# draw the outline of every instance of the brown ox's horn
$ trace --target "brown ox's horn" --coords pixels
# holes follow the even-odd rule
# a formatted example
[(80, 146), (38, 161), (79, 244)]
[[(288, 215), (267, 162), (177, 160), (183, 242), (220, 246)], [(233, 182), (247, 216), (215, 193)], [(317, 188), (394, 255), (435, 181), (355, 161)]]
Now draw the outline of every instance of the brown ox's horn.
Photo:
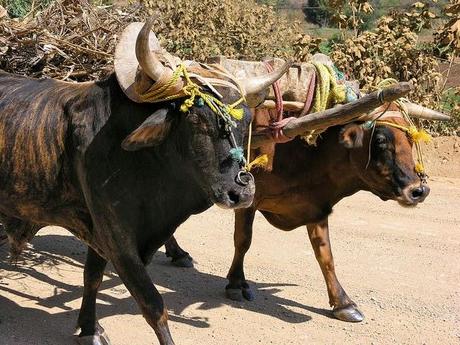
[(266, 91), (269, 87), (271, 85), (283, 76), (287, 71), (292, 64), (292, 61), (286, 61), (282, 67), (270, 73), (263, 75), (242, 80), (239, 80), (240, 85), (243, 86), (245, 94), (246, 99), (249, 106), (254, 107), (258, 105), (263, 102), (266, 96)]
[(407, 109), (409, 115), (414, 117), (423, 119), (432, 120), (447, 121), (451, 119), (451, 117), (447, 115), (431, 109), (422, 106), (414, 103), (408, 102), (404, 103)]
[[(407, 94), (411, 89), (411, 84), (407, 82), (403, 82), (366, 95), (355, 101), (320, 112), (309, 114), (291, 121), (283, 128), (283, 133), (287, 136), (292, 138), (305, 133), (310, 130), (321, 129), (336, 125), (347, 123), (366, 112), (370, 111), (376, 108), (386, 102), (391, 102)], [(252, 141), (252, 147), (256, 148), (273, 141), (269, 133), (261, 131), (253, 134)]]
[(171, 77), (173, 73), (171, 69), (165, 67), (157, 57), (154, 52), (150, 52), (149, 38), (152, 27), (154, 23), (154, 19), (150, 17), (144, 25), (138, 35), (136, 42), (136, 55), (138, 62), (142, 69), (151, 79), (155, 81), (164, 80)]

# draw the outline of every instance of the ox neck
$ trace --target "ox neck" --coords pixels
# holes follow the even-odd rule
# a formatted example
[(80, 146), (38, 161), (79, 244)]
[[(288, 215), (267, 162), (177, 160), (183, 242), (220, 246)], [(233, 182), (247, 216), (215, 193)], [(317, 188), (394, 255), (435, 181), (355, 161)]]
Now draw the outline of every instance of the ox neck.
[(318, 191), (322, 197), (330, 201), (334, 205), (344, 197), (349, 196), (365, 188), (364, 184), (358, 173), (359, 168), (354, 165), (351, 159), (351, 153), (350, 149), (346, 149), (339, 141), (339, 135), (342, 127), (333, 127), (321, 134), (316, 146), (311, 146), (301, 139), (297, 139), (287, 144), (277, 145), (277, 153), (275, 156), (274, 168), (273, 172), (280, 175), (285, 179), (291, 176), (299, 176), (299, 171), (305, 171), (305, 183), (311, 188), (312, 183), (326, 187)]
[(345, 197), (350, 196), (361, 190), (366, 189), (364, 184), (358, 172), (359, 168), (354, 163), (352, 159), (353, 149), (346, 149), (339, 141), (339, 135), (342, 128), (341, 126), (328, 129), (323, 135), (324, 145), (320, 143), (326, 150), (330, 150), (329, 153), (323, 151), (323, 154), (330, 156), (329, 163), (329, 177), (335, 188), (331, 188), (331, 193), (333, 194), (334, 204), (336, 203)]

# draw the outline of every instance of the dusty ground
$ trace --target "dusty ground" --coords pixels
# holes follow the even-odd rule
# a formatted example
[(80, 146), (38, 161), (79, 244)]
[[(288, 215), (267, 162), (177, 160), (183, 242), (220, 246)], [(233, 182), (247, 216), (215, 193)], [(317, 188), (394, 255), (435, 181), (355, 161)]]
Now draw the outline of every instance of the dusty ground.
[(456, 178), (460, 178), (460, 137), (456, 136), (449, 137), (440, 137), (434, 138), (430, 144), (423, 146), (424, 158), (426, 164), (426, 168), (429, 175), (451, 177)]
[[(305, 229), (284, 233), (271, 227), (259, 214), (256, 220), (254, 240), (246, 262), (246, 274), (257, 290), (257, 299), (253, 302), (239, 303), (226, 300), (224, 296), (225, 277), (232, 255), (232, 214), (216, 208), (189, 220), (177, 231), (178, 239), (197, 261), (195, 270), (171, 267), (163, 253), (158, 253), (149, 268), (152, 278), (162, 293), (170, 312), (170, 327), (177, 344), (358, 344), (460, 344), (460, 186), (458, 158), (453, 147), (457, 139), (440, 140), (446, 148), (426, 156), (435, 163), (431, 166), (451, 177), (433, 177), (430, 182), (432, 193), (425, 203), (414, 209), (403, 209), (393, 202), (383, 202), (371, 194), (361, 193), (342, 201), (336, 208), (331, 220), (331, 234), (338, 275), (344, 287), (366, 315), (365, 321), (359, 324), (349, 324), (330, 318), (326, 291), (320, 271), (308, 242)], [(25, 259), (17, 268), (5, 263), (7, 247), (0, 248), (0, 345), (54, 345), (73, 344), (73, 334), (82, 288), (82, 270), (85, 248), (65, 230), (50, 226), (39, 233)], [(114, 345), (136, 345), (157, 344), (156, 338), (140, 314), (136, 305), (114, 272), (108, 270), (99, 296), (98, 313)], [(435, 158), (440, 155), (449, 156), (449, 161), (444, 163)]]

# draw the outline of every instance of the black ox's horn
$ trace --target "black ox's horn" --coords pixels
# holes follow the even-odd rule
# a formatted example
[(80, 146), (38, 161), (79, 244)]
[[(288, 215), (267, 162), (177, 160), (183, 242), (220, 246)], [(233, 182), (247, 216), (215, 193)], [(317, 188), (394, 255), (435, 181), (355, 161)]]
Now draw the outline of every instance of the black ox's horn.
[[(154, 18), (149, 18), (144, 25), (139, 34), (136, 41), (136, 50), (135, 50), (137, 59), (140, 66), (144, 72), (146, 74), (153, 80), (157, 82), (170, 80), (173, 74), (172, 69), (165, 67), (161, 61), (157, 57), (155, 52), (152, 52), (150, 47), (149, 40), (152, 27), (154, 23)], [(177, 82), (182, 83), (180, 80)]]

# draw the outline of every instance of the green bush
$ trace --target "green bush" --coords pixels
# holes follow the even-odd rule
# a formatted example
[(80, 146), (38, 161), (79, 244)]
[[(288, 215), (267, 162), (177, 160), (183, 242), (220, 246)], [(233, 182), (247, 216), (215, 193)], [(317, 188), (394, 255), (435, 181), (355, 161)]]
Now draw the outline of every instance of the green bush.
[[(7, 9), (10, 17), (17, 18), (17, 17), (21, 18), (29, 14), (32, 10), (37, 11), (42, 10), (51, 4), (54, 0), (0, 0), (0, 5)], [(92, 0), (91, 3), (97, 6), (104, 5), (111, 5), (113, 2), (113, 0)], [(34, 8), (31, 7), (33, 3)]]
[(49, 5), (53, 0), (36, 0), (34, 4), (34, 8), (32, 8), (33, 0), (0, 0), (0, 4), (5, 8), (6, 8), (8, 12), (11, 17), (24, 17), (33, 10), (37, 10), (42, 9)]

